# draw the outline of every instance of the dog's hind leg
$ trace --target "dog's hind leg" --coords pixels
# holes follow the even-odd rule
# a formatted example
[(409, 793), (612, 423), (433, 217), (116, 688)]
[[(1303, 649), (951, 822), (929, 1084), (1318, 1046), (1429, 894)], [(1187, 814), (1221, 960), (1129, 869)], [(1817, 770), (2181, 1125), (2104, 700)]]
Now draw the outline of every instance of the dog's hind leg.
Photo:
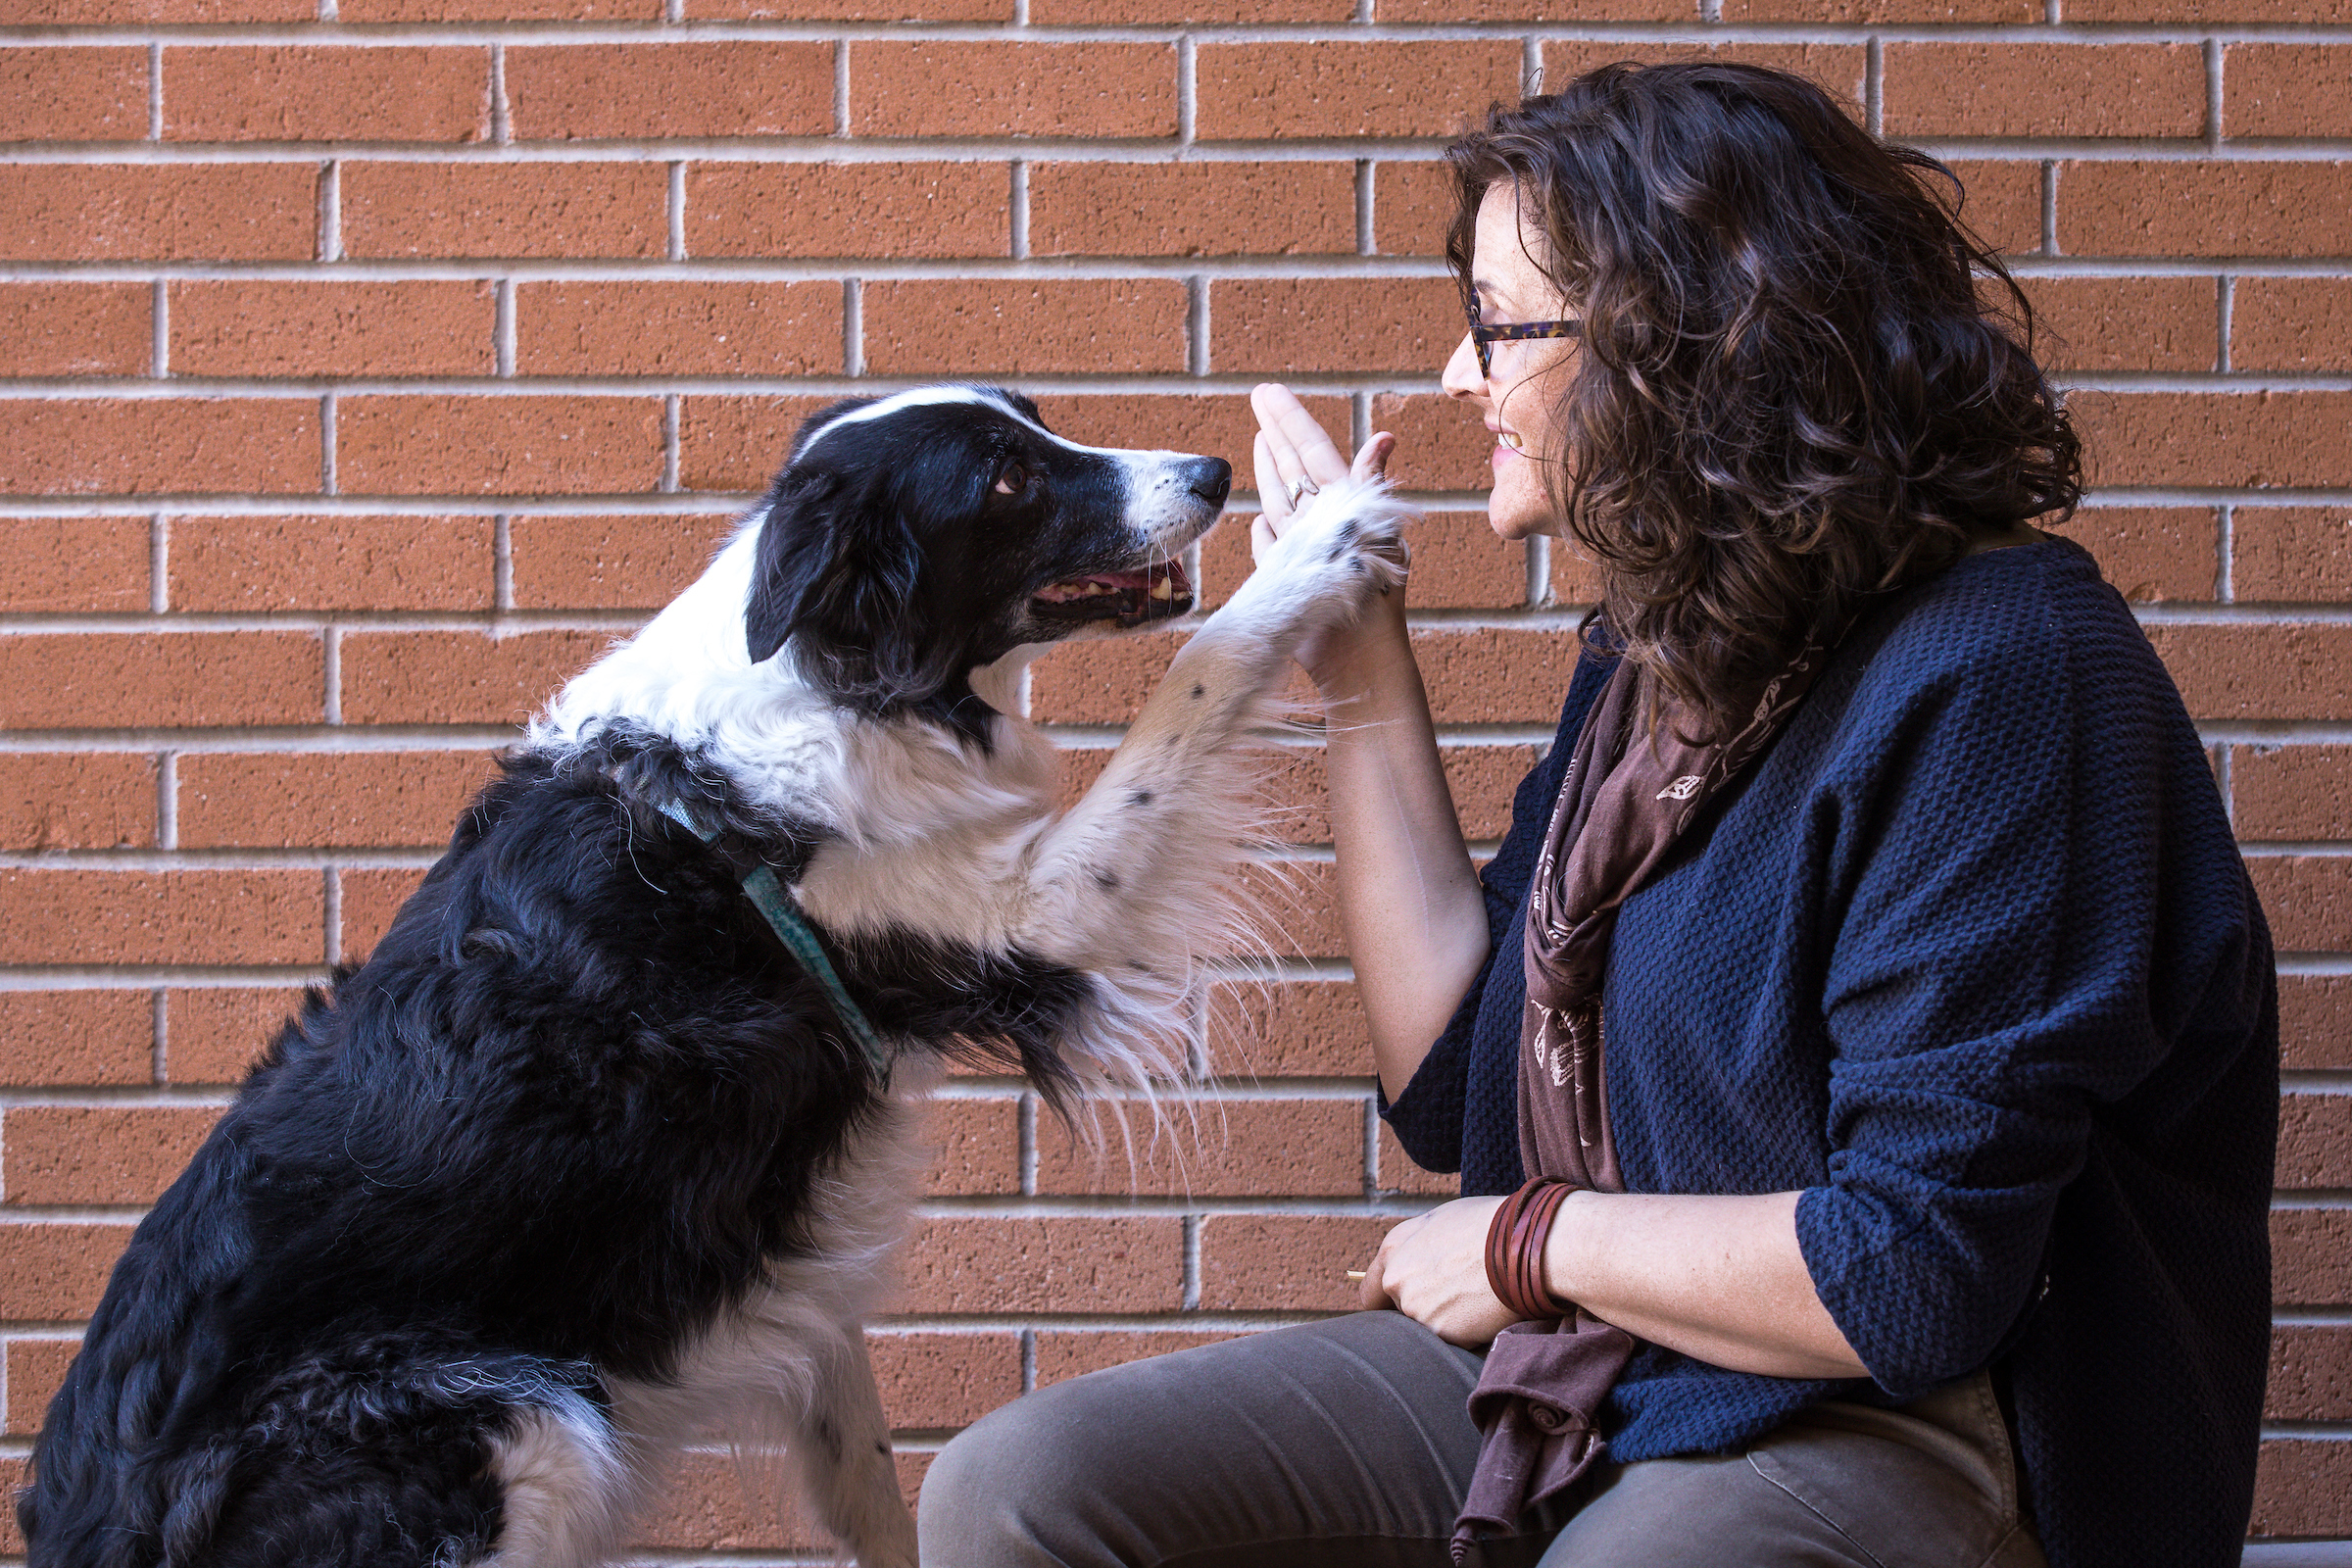
[(631, 1477), (607, 1416), (576, 1392), (551, 1389), (530, 1402), (516, 1405), (509, 1422), (490, 1442), (490, 1471), (501, 1489), (501, 1524), (494, 1551), (483, 1568), (581, 1568), (600, 1561), (613, 1548), (632, 1500)]
[(917, 1558), (914, 1523), (899, 1488), (889, 1433), (860, 1327), (853, 1322), (820, 1342), (807, 1342), (812, 1375), (807, 1402), (796, 1414), (787, 1446), (820, 1520), (851, 1551), (861, 1568), (915, 1568)]

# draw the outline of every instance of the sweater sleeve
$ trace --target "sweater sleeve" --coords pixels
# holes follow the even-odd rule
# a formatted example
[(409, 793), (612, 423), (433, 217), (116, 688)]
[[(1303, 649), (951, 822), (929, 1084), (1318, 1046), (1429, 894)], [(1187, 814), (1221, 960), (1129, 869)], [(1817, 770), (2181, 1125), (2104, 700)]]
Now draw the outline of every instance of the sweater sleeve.
[(2197, 741), (2164, 669), (2121, 607), (2048, 603), (2026, 635), (1958, 652), (1882, 650), (1922, 673), (1882, 702), (1858, 707), (1816, 808), (1833, 815), (1823, 1008), (1830, 1041), (1827, 1182), (1802, 1194), (1796, 1215), (1799, 1245), (1820, 1298), (1876, 1382), (1899, 1399), (1986, 1365), (2033, 1300), (2060, 1191), (2082, 1166), (2099, 1108), (2126, 1096), (2165, 1058), (2202, 996), (2242, 986), (2250, 934), (2260, 923)]

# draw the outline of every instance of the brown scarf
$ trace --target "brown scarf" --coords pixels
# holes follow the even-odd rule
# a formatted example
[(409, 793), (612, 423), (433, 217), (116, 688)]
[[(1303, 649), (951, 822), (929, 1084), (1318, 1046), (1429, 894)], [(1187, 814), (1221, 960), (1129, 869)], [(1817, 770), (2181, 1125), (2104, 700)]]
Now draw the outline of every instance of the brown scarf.
[[(1517, 1081), (1522, 1168), (1604, 1192), (1623, 1191), (1603, 1100), (1601, 995), (1617, 910), (1649, 878), (1692, 821), (1775, 738), (1827, 660), (1822, 648), (1809, 646), (1764, 688), (1747, 722), (1726, 741), (1694, 746), (1683, 738), (1692, 716), (1629, 662), (1620, 662), (1577, 740), (1531, 884), (1523, 956), (1527, 985)], [(1513, 1532), (1523, 1512), (1562, 1492), (1602, 1454), (1597, 1413), (1638, 1342), (1579, 1309), (1562, 1318), (1523, 1321), (1506, 1327), (1491, 1348), (1469, 1409), (1485, 1437), (1452, 1544), (1457, 1563), (1481, 1534)], [(1653, 719), (1644, 738), (1641, 733), (1645, 707)]]

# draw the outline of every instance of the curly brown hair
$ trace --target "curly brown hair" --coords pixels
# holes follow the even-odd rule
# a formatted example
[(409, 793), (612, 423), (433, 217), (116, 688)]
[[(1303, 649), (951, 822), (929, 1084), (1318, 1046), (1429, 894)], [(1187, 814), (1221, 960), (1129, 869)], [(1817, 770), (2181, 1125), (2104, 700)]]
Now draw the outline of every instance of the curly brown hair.
[(1602, 568), (1598, 619), (1610, 642), (1652, 670), (1708, 731), (1719, 730), (1807, 640), (1835, 636), (1870, 600), (1941, 571), (1981, 537), (2049, 514), (2071, 514), (2081, 493), (2080, 442), (2033, 353), (2033, 310), (2000, 261), (1960, 220), (1961, 182), (1935, 158), (1871, 137), (1815, 85), (1786, 73), (1733, 64), (1606, 65), (1551, 94), (1496, 110), (1446, 154), (1459, 199), (1446, 253), (1468, 303), (1476, 212), (1491, 185), (1511, 183), (1547, 243), (1535, 259), (1584, 319), (1584, 351), (1554, 415), (1565, 441), (1546, 477), (1567, 527)]

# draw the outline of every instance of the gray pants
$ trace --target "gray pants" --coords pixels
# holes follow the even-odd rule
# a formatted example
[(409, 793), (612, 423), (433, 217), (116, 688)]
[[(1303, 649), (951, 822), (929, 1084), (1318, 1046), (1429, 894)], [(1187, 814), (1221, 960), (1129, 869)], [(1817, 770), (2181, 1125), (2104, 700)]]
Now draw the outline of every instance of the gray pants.
[[(919, 1510), (921, 1560), (930, 1568), (1448, 1568), (1447, 1543), (1480, 1442), (1464, 1408), (1481, 1361), (1396, 1312), (1367, 1312), (1170, 1354), (1045, 1388), (996, 1411), (951, 1442), (926, 1476)], [(1819, 1406), (1739, 1454), (1599, 1466), (1527, 1535), (1484, 1548), (1483, 1568), (1740, 1568), (1744, 1565), (1856, 1565), (1860, 1568), (2041, 1568), (2042, 1553), (2021, 1516), (2011, 1447), (1988, 1381), (1981, 1375), (1889, 1412), (1843, 1403)]]

